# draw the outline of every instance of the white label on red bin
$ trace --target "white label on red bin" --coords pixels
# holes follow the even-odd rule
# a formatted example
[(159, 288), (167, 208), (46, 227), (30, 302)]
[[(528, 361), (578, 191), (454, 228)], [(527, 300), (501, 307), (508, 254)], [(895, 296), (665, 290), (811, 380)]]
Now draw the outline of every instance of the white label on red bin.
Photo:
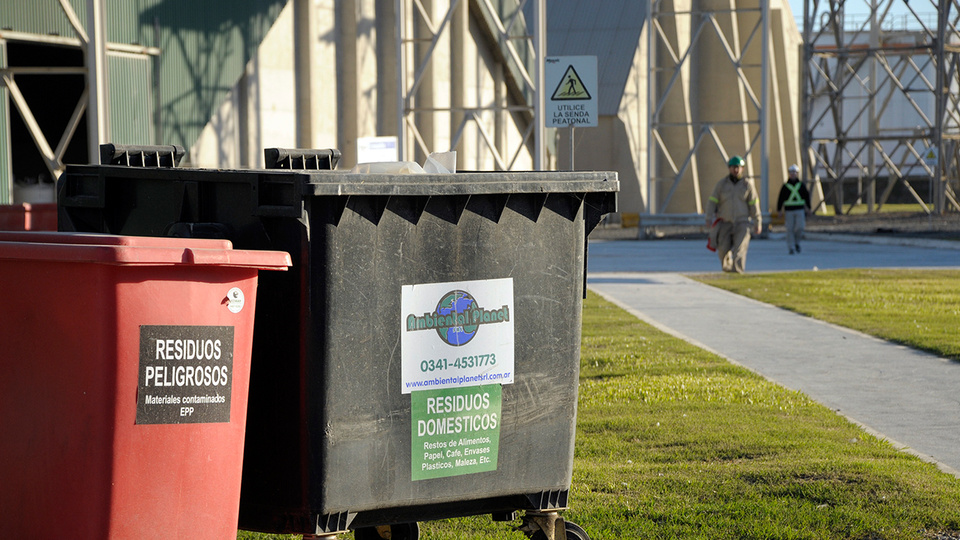
[(238, 313), (243, 309), (245, 300), (243, 292), (240, 288), (234, 287), (229, 290), (227, 294), (227, 308), (233, 313)]
[(140, 326), (139, 367), (136, 424), (149, 424), (222, 423), (230, 421), (231, 394), (233, 374), (234, 326)]

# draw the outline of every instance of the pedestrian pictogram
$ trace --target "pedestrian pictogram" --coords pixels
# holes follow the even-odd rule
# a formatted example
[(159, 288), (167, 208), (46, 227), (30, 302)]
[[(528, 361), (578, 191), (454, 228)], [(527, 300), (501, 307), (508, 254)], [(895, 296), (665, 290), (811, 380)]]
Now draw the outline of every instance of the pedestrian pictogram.
[(592, 99), (590, 94), (573, 65), (569, 65), (560, 81), (551, 98), (553, 100), (588, 100)]

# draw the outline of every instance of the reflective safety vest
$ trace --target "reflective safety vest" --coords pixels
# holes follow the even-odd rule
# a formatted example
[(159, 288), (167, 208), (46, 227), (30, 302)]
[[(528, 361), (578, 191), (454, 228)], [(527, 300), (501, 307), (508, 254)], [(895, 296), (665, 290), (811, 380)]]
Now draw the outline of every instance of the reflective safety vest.
[(789, 183), (789, 182), (785, 184), (790, 193), (788, 198), (784, 203), (784, 207), (791, 206), (801, 207), (805, 206), (805, 202), (799, 191), (803, 185), (799, 182), (795, 183)]

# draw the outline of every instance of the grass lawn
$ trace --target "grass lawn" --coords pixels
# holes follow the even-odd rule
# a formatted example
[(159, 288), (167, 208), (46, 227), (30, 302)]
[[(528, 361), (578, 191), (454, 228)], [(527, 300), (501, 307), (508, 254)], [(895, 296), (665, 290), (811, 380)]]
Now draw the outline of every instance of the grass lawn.
[(853, 269), (826, 271), (744, 275), (718, 274), (690, 276), (705, 283), (825, 321), (840, 325), (891, 341), (928, 351), (960, 361), (960, 337), (956, 334), (960, 324), (960, 270), (915, 270)]
[[(564, 516), (584, 527), (593, 540), (656, 538), (897, 539), (941, 538), (960, 529), (960, 480), (873, 437), (799, 393), (786, 390), (724, 360), (659, 331), (592, 294), (585, 300), (579, 415), (571, 506)], [(883, 278), (841, 273), (821, 296), (808, 293), (815, 284), (790, 274), (734, 276), (699, 276), (704, 281), (730, 288), (772, 291), (784, 298), (800, 297), (832, 309), (857, 297), (862, 305), (920, 301), (911, 295), (931, 296), (950, 276), (937, 274)], [(521, 539), (524, 535), (510, 530), (510, 524), (491, 522), (489, 515), (422, 524), (422, 539)], [(863, 287), (872, 280), (918, 283), (900, 291), (901, 299), (869, 299), (887, 288), (883, 286)], [(932, 324), (911, 316), (892, 317), (904, 327)], [(241, 532), (243, 540), (290, 538)], [(839, 298), (827, 294), (841, 285), (852, 291)], [(958, 339), (945, 336), (934, 341), (957, 348)], [(806, 273), (830, 283), (832, 272)], [(869, 309), (849, 307), (839, 311), (849, 314)], [(946, 309), (949, 300), (931, 302)], [(903, 335), (926, 333), (908, 329)], [(960, 302), (953, 301), (954, 319)]]

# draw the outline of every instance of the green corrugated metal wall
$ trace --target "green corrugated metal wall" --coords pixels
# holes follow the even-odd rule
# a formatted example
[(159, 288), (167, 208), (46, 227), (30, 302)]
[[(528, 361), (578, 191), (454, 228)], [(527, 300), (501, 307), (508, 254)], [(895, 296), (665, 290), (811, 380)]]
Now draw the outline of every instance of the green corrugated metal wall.
[[(107, 39), (112, 42), (160, 47), (159, 81), (155, 89), (151, 61), (138, 61), (127, 56), (112, 57), (110, 61), (111, 126), (113, 142), (132, 144), (146, 142), (191, 146), (234, 84), (288, 0), (106, 0)], [(0, 4), (0, 28), (28, 33), (74, 37), (74, 33), (57, 0), (2, 0)], [(85, 0), (69, 0), (81, 24), (85, 24)], [(159, 141), (154, 135), (155, 96), (159, 104)], [(148, 82), (145, 90), (137, 90), (145, 78)], [(136, 95), (127, 95), (133, 88)]]
[[(75, 37), (75, 32), (65, 16), (57, 0), (4, 0), (0, 5), (0, 28), (21, 32), (69, 37)], [(68, 0), (83, 24), (85, 0)]]
[[(108, 58), (108, 71), (111, 80), (110, 95), (110, 133), (112, 142), (119, 144), (152, 144), (155, 137), (154, 115), (153, 86), (150, 82), (153, 78), (153, 58), (125, 55), (117, 57), (112, 56)], [(133, 81), (142, 81), (147, 84), (129, 84)]]

